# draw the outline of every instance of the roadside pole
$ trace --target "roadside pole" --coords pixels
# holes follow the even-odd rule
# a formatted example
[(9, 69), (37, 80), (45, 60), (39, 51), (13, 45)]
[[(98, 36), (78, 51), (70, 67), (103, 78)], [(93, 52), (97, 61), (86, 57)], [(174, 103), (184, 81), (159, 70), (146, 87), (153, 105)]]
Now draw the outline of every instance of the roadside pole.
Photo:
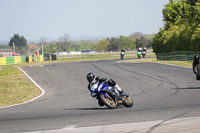
[(13, 56), (15, 56), (15, 45), (13, 41), (13, 49), (14, 53)]
[(44, 57), (44, 51), (43, 46), (43, 42), (41, 40), (42, 51), (43, 59)]

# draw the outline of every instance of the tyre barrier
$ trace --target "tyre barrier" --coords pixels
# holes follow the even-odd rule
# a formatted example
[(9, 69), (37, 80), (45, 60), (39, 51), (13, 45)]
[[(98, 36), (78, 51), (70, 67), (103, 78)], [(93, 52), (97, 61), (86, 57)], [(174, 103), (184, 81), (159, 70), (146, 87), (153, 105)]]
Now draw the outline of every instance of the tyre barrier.
[(33, 62), (38, 62), (45, 61), (43, 59), (43, 55), (38, 55), (40, 56), (32, 55), (34, 56), (30, 55), (29, 55), (27, 56), (19, 56), (5, 57), (0, 57), (0, 65), (5, 65), (18, 64), (26, 62), (30, 63)]
[(45, 62), (47, 60), (57, 60), (57, 58), (56, 54), (44, 54), (44, 58)]

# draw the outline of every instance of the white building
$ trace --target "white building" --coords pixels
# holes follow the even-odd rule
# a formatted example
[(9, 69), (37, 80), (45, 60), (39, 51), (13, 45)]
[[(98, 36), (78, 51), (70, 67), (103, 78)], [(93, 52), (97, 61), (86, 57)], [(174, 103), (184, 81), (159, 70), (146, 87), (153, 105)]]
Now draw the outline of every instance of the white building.
[(0, 57), (8, 57), (12, 56), (12, 49), (0, 49)]

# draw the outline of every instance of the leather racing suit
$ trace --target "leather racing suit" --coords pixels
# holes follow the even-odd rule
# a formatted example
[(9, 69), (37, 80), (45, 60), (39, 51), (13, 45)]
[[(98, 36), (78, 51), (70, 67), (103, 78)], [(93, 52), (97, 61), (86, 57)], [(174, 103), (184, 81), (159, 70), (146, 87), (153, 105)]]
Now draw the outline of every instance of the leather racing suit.
[(98, 77), (96, 77), (93, 81), (88, 84), (88, 88), (91, 93), (91, 96), (94, 97), (98, 94), (93, 90), (100, 88), (98, 87), (102, 87), (97, 85), (99, 84), (97, 83), (107, 82), (109, 84), (111, 81), (113, 83), (114, 81), (114, 84), (109, 86), (113, 86), (115, 90), (116, 93), (118, 93), (122, 94), (123, 92), (123, 90), (115, 83), (116, 82), (111, 79), (107, 80), (106, 78)]

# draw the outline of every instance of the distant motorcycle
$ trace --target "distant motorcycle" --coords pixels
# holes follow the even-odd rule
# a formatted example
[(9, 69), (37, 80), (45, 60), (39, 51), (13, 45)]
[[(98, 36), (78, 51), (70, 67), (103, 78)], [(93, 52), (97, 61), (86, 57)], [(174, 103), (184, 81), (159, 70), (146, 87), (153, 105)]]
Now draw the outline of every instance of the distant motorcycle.
[(114, 109), (120, 106), (121, 105), (125, 106), (126, 107), (132, 107), (133, 105), (133, 100), (126, 94), (125, 93), (121, 94), (115, 92), (114, 88), (108, 85), (108, 83), (99, 83), (100, 84), (98, 85), (102, 87), (98, 87), (101, 89), (97, 89), (93, 90), (97, 93), (96, 99), (97, 99), (100, 106), (104, 106), (104, 105), (111, 109)]
[(142, 52), (140, 51), (137, 52), (138, 59), (140, 59), (142, 55)]
[(146, 55), (146, 51), (142, 51), (142, 57), (144, 58)]
[(123, 59), (125, 55), (125, 52), (123, 50), (121, 53), (121, 59)]

